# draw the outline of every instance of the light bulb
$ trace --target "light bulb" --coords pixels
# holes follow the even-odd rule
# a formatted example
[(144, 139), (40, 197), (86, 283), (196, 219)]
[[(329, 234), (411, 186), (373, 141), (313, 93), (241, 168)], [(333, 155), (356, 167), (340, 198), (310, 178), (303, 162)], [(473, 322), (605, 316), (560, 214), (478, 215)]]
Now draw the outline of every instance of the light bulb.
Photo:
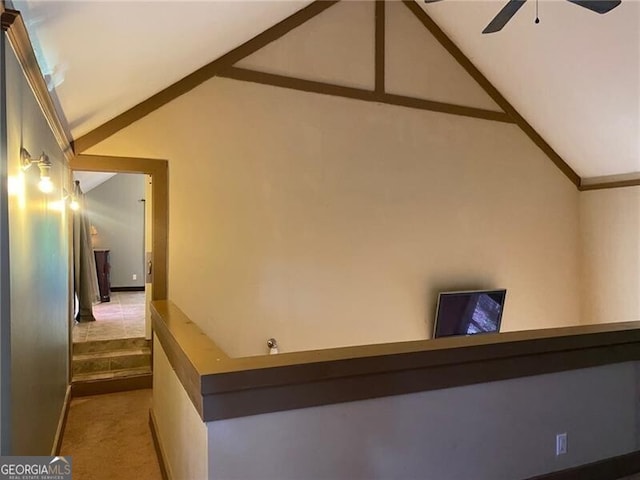
[(77, 200), (71, 200), (69, 206), (71, 210), (75, 211), (79, 210), (80, 206)]
[(50, 193), (53, 191), (54, 187), (53, 183), (49, 177), (41, 177), (41, 179), (38, 184), (38, 187), (41, 192), (46, 193)]
[(37, 187), (44, 193), (50, 193), (53, 191), (54, 187), (50, 177), (50, 173), (52, 165), (47, 156), (43, 152), (38, 163), (38, 166), (40, 170), (40, 181)]

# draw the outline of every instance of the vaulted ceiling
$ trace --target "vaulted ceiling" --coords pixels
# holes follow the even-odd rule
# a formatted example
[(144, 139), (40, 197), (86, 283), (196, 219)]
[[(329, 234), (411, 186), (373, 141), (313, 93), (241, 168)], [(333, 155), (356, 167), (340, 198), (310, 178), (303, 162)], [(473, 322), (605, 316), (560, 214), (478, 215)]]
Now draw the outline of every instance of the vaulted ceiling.
[[(582, 177), (640, 178), (640, 0), (624, 0), (619, 7), (602, 16), (566, 1), (539, 0), (540, 24), (534, 24), (536, 1), (529, 0), (500, 33), (484, 35), (480, 32), (502, 7), (503, 2), (480, 0), (447, 0), (437, 3), (419, 4), (478, 68), (566, 162)], [(133, 1), (101, 2), (13, 0), (13, 6), (22, 13), (39, 61), (60, 110), (74, 137), (78, 138), (248, 40), (307, 5), (311, 1)]]

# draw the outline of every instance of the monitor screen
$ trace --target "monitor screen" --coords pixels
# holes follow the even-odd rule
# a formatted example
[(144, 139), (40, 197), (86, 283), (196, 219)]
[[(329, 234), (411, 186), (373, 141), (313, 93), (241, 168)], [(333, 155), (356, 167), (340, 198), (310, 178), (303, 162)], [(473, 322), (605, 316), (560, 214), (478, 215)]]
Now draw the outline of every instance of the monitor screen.
[(439, 294), (433, 338), (460, 335), (468, 335), (499, 332), (506, 294), (506, 290), (500, 290), (456, 292), (444, 292)]

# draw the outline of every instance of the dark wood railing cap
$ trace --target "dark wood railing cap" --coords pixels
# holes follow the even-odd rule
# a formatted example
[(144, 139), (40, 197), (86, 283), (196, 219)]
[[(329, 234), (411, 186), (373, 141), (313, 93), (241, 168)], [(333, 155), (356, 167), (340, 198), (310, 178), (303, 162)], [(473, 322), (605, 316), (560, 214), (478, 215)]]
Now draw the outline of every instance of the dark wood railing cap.
[(368, 345), (237, 358), (230, 357), (173, 303), (165, 300), (152, 302), (153, 329), (173, 367), (204, 421), (298, 408), (444, 388), (640, 359), (640, 322), (613, 323), (504, 333), (498, 334)]

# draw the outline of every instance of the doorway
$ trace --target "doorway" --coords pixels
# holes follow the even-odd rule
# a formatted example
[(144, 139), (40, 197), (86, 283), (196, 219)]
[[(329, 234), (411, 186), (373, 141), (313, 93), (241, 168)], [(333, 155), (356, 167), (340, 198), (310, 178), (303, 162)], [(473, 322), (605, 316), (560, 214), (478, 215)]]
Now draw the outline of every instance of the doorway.
[(138, 386), (151, 382), (151, 342), (152, 330), (149, 304), (151, 299), (166, 299), (167, 163), (161, 160), (85, 155), (79, 155), (72, 160), (73, 173), (85, 191), (92, 251), (90, 256), (95, 256), (96, 276), (107, 282), (99, 290), (100, 303), (93, 305), (91, 318), (80, 318), (81, 322), (71, 321), (70, 336), (71, 381), (75, 388), (84, 385), (127, 379), (136, 381)]
[[(73, 343), (142, 337), (146, 336), (145, 319), (145, 238), (150, 236), (150, 232), (145, 232), (146, 202), (151, 192), (147, 192), (148, 176), (143, 174), (73, 171), (78, 190), (83, 194), (83, 212), (76, 212), (86, 216), (86, 225), (89, 229), (90, 244), (93, 251), (90, 260), (97, 279), (98, 292), (93, 291), (92, 298), (100, 302), (92, 305), (91, 312), (86, 315), (77, 314), (73, 329)], [(88, 284), (95, 289), (95, 281)]]

